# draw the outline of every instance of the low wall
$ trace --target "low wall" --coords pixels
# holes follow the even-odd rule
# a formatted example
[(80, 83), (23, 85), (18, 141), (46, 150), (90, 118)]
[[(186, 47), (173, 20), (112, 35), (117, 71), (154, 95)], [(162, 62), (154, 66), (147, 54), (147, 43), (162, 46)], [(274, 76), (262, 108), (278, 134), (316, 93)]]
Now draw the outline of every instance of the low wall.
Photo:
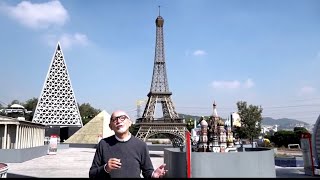
[(42, 145), (44, 146), (39, 146), (35, 147), (20, 149), (0, 149), (0, 162), (11, 163), (19, 163), (39, 157), (46, 155), (47, 155), (48, 150), (48, 146), (46, 145)]
[(304, 161), (302, 157), (275, 157), (275, 165), (285, 167), (304, 167)]
[(167, 148), (172, 148), (174, 147), (170, 144), (164, 145), (166, 144), (147, 144), (148, 149), (151, 151), (163, 151)]
[[(58, 147), (56, 148), (60, 149), (75, 148), (96, 148), (97, 144), (88, 144), (72, 143), (58, 143)], [(170, 148), (174, 147), (170, 144), (147, 144), (148, 149), (151, 151), (164, 151), (165, 148)]]
[(57, 145), (57, 149), (68, 149), (69, 148), (69, 144), (59, 143)]
[[(274, 150), (267, 149), (263, 148), (246, 148), (244, 152), (217, 153), (209, 152), (191, 152), (191, 174), (193, 178), (233, 177), (241, 178), (242, 177), (268, 177), (275, 178), (276, 176), (274, 156)], [(180, 152), (179, 148), (166, 148), (164, 155), (164, 161), (167, 165), (168, 171), (168, 177), (172, 178), (181, 177), (186, 177), (186, 163), (185, 152)], [(180, 169), (178, 173), (175, 172)]]
[[(42, 156), (47, 155), (49, 145), (45, 145), (41, 146), (29, 148), (19, 149), (0, 149), (0, 162), (11, 163), (18, 163), (33, 159), (33, 158), (37, 158)], [(96, 148), (96, 144), (85, 144), (65, 143), (58, 143), (57, 146), (57, 150), (59, 153), (59, 149), (78, 148)], [(172, 145), (154, 144), (150, 145), (148, 145), (149, 150), (152, 151), (162, 151), (166, 148), (172, 147)]]
[(76, 148), (96, 148), (97, 144), (87, 144), (73, 143), (68, 143), (69, 147)]
[(168, 169), (168, 171), (165, 176), (167, 178), (186, 178), (186, 153), (184, 152), (180, 152), (180, 148), (165, 148), (164, 151), (164, 162), (166, 165), (166, 169)]

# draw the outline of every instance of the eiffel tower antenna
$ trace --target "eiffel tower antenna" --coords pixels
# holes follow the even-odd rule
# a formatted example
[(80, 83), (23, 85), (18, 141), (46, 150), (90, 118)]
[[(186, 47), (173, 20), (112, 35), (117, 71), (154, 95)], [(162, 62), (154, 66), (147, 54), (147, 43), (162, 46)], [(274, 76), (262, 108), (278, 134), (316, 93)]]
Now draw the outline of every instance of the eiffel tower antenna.
[[(159, 15), (156, 19), (156, 42), (154, 62), (153, 72), (151, 85), (150, 90), (148, 94), (148, 98), (142, 117), (137, 119), (136, 124), (140, 126), (136, 136), (137, 137), (144, 141), (153, 135), (158, 134), (170, 134), (168, 135), (172, 142), (173, 146), (179, 146), (184, 144), (186, 127), (187, 124), (184, 122), (183, 118), (180, 118), (176, 111), (173, 103), (171, 98), (172, 92), (169, 91), (169, 88), (167, 76), (165, 59), (164, 46), (163, 28), (164, 20), (160, 15), (160, 5), (159, 8)], [(156, 119), (155, 117), (156, 103), (160, 103), (162, 105), (162, 109), (163, 117)]]

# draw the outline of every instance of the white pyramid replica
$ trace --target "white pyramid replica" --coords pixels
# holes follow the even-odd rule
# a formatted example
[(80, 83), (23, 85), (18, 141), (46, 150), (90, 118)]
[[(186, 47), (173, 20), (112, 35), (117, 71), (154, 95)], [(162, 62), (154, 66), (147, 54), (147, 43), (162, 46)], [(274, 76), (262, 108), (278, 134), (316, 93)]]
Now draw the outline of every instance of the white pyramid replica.
[(34, 114), (32, 122), (40, 123), (46, 125), (70, 126), (74, 126), (81, 127), (83, 126), (79, 110), (74, 93), (69, 76), (69, 75), (60, 44), (58, 41), (57, 45), (56, 50), (53, 56), (42, 91), (39, 98)]
[(110, 119), (110, 114), (103, 110), (80, 129), (67, 139), (64, 143), (69, 143), (90, 144), (97, 144), (100, 139), (103, 138), (108, 137), (114, 134), (114, 130), (113, 132), (109, 127)]

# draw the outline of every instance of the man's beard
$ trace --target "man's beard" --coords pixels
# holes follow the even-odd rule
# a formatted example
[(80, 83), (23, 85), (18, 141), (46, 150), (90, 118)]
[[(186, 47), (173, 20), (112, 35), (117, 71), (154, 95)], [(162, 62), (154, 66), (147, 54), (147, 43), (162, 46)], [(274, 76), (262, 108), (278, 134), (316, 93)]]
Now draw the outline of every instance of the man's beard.
[(127, 126), (125, 125), (124, 124), (121, 128), (117, 129), (116, 128), (116, 132), (121, 134), (126, 132), (127, 130)]

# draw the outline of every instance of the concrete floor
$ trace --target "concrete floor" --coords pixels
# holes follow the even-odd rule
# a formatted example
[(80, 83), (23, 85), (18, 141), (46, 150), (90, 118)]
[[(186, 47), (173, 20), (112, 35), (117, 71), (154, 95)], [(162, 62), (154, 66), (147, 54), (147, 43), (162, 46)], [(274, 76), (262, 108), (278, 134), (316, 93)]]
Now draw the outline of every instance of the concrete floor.
[[(53, 155), (48, 155), (37, 158), (27, 161), (20, 163), (7, 163), (9, 168), (7, 174), (7, 178), (16, 177), (26, 177), (49, 178), (60, 178), (64, 177), (69, 178), (89, 178), (89, 169), (90, 169), (95, 151), (95, 149), (87, 148), (70, 148), (68, 149), (64, 149), (58, 150), (57, 154)], [(155, 168), (159, 166), (163, 163), (163, 152), (155, 151), (150, 151), (151, 160)]]

